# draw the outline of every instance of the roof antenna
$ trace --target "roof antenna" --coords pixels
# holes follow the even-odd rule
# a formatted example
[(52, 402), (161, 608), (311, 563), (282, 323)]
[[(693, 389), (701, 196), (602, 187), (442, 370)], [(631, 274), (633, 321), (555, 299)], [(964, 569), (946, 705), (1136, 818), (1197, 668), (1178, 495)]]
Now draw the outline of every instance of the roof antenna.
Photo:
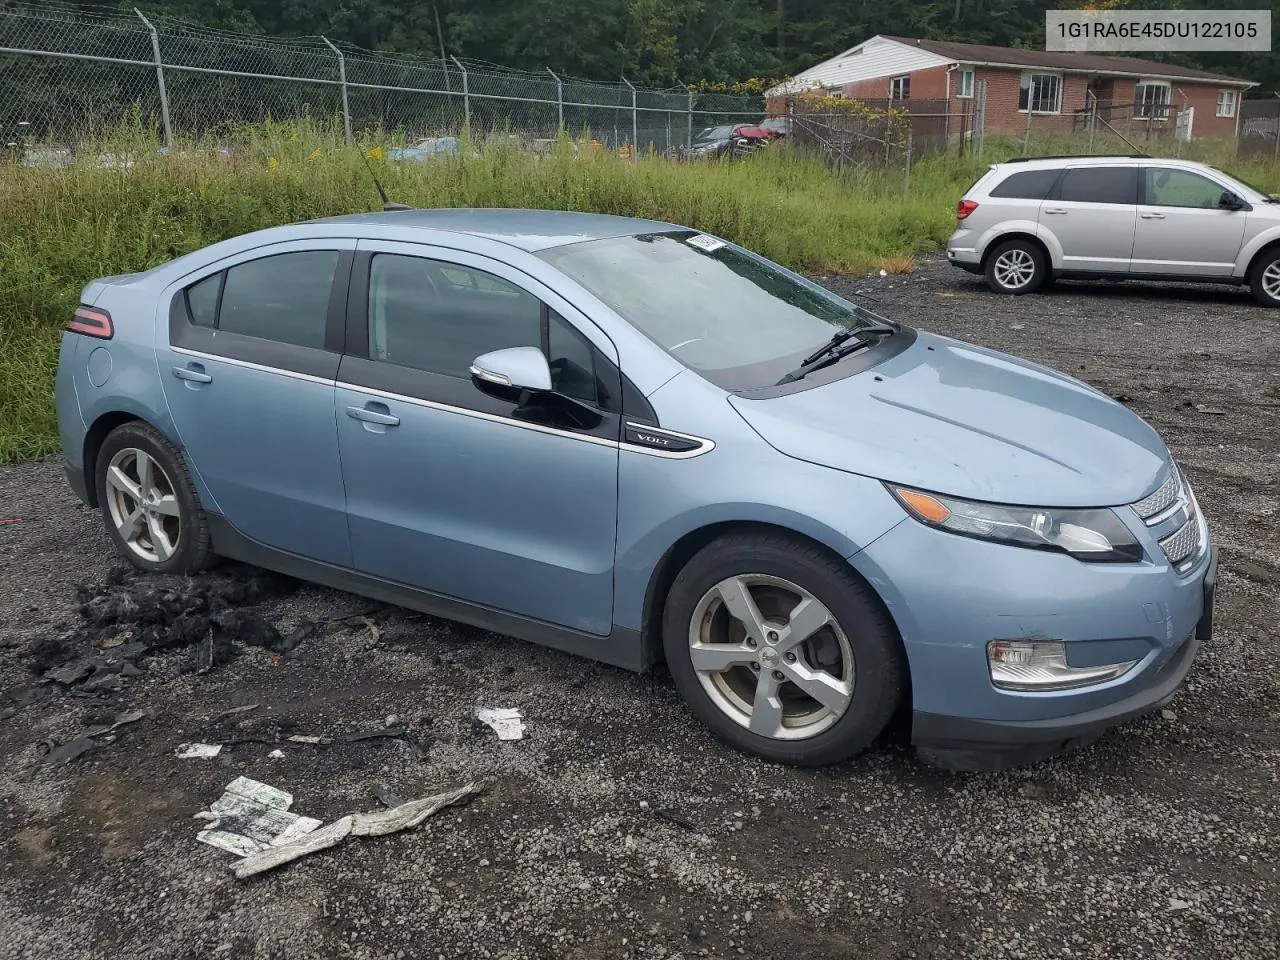
[(413, 209), (405, 204), (394, 203), (390, 201), (386, 192), (378, 179), (363, 150), (359, 150), (360, 155), (372, 179), (378, 194), (383, 204), (383, 212), (407, 210)]

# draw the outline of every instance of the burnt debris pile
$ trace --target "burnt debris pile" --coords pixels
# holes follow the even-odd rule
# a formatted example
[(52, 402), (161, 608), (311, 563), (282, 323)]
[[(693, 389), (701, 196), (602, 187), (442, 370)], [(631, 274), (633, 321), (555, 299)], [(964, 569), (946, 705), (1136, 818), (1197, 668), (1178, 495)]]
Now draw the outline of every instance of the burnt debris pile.
[(62, 637), (46, 637), (31, 645), (31, 667), (45, 679), (90, 694), (119, 690), (128, 678), (141, 675), (140, 661), (152, 654), (183, 649), (192, 650), (191, 669), (203, 673), (234, 658), (238, 645), (258, 646), (290, 658), (300, 643), (317, 632), (321, 624), (306, 620), (284, 634), (260, 612), (257, 606), (267, 599), (292, 592), (298, 581), (249, 567), (229, 566), (216, 573), (184, 578), (140, 574), (126, 568), (114, 570), (102, 585), (78, 588), (78, 625)]

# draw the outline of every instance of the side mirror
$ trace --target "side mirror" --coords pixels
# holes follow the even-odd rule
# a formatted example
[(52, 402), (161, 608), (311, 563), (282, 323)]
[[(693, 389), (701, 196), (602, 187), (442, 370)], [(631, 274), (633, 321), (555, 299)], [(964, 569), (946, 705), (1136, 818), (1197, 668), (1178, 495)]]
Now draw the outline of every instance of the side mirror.
[(550, 367), (541, 349), (533, 346), (523, 346), (502, 349), (484, 354), (476, 358), (470, 366), (470, 372), (480, 385), (487, 384), (521, 391), (538, 392), (550, 391), (552, 387)]
[(1245, 207), (1246, 205), (1243, 199), (1230, 190), (1224, 190), (1220, 196), (1218, 206), (1223, 209), (1232, 210), (1239, 210)]

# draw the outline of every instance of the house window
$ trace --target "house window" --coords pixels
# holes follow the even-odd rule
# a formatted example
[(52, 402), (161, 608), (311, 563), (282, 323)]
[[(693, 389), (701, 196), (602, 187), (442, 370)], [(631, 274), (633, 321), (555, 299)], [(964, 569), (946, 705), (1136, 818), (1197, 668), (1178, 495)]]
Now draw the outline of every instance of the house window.
[(909, 99), (910, 87), (910, 79), (909, 75), (892, 78), (890, 90), (890, 99), (896, 101)]
[(1024, 73), (1021, 79), (1018, 108), (1021, 113), (1029, 110), (1034, 113), (1059, 113), (1061, 109), (1062, 79), (1058, 74)]
[(970, 69), (957, 71), (957, 85), (956, 96), (959, 98), (969, 98), (973, 96), (974, 71)]
[(1234, 117), (1236, 113), (1236, 102), (1237, 94), (1235, 90), (1219, 90), (1217, 100), (1216, 116), (1221, 117)]
[(1144, 80), (1135, 85), (1134, 118), (1162, 121), (1168, 118), (1171, 95), (1171, 88), (1168, 82)]

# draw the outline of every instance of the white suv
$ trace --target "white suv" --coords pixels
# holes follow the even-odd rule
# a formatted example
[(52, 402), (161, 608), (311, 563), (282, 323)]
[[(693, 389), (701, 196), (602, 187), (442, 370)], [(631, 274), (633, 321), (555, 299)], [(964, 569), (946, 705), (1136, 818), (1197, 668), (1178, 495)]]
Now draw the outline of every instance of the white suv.
[(1020, 159), (993, 165), (959, 200), (956, 229), (947, 245), (948, 261), (960, 268), (985, 275), (991, 290), (1020, 295), (1034, 291), (1051, 279), (1100, 277), (1249, 284), (1259, 304), (1280, 307), (1280, 201), (1213, 167), (1196, 162), (1135, 156), (1075, 157)]

